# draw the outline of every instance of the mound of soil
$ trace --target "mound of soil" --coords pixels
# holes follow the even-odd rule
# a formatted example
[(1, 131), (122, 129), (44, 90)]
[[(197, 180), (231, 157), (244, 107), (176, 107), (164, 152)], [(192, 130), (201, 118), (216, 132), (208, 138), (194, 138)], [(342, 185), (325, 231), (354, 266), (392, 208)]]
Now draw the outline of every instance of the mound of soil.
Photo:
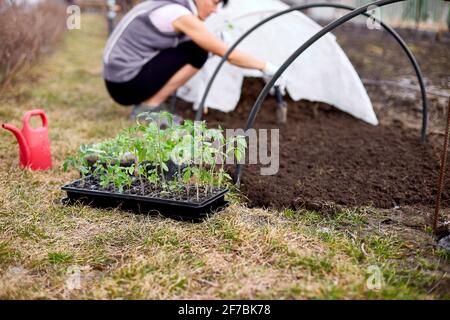
[[(327, 202), (348, 206), (367, 205), (384, 208), (406, 205), (423, 205), (430, 207), (434, 204), (443, 136), (438, 134), (443, 132), (446, 116), (447, 98), (438, 98), (429, 91), (430, 117), (429, 132), (436, 133), (429, 136), (429, 143), (425, 145), (420, 144), (421, 104), (419, 92), (405, 90), (398, 87), (384, 87), (367, 85), (368, 92), (380, 121), (381, 125), (376, 127), (369, 125), (327, 105), (304, 101), (296, 102), (287, 100), (289, 107), (288, 124), (280, 128), (280, 170), (276, 176), (261, 176), (259, 166), (245, 166), (243, 171), (242, 190), (249, 199), (251, 206), (283, 208)], [(346, 24), (333, 32), (363, 79), (418, 83), (413, 68), (397, 43), (385, 32), (371, 31)], [(450, 94), (450, 53), (447, 42), (430, 41), (409, 33), (401, 33), (415, 54), (424, 74), (427, 88)], [(245, 82), (242, 96), (238, 108), (232, 113), (228, 114), (212, 111), (205, 117), (210, 125), (220, 125), (225, 128), (244, 128), (250, 110), (263, 86), (261, 81), (253, 79)], [(268, 98), (257, 118), (255, 128), (276, 128), (276, 104), (274, 98)], [(450, 179), (446, 178), (442, 206), (450, 207)], [(185, 117), (193, 117), (192, 112), (186, 111)], [(191, 108), (180, 104), (180, 109)]]
[[(439, 168), (439, 150), (430, 143), (424, 145), (420, 143), (420, 132), (406, 127), (399, 121), (389, 125), (372, 126), (354, 118), (328, 105), (304, 101), (296, 102), (289, 100), (288, 124), (280, 127), (280, 169), (277, 175), (261, 177), (259, 165), (244, 165), (242, 184), (242, 191), (248, 197), (250, 206), (280, 208), (295, 207), (317, 201), (327, 201), (346, 206), (371, 205), (381, 208), (418, 204), (429, 206), (433, 206)], [(251, 108), (263, 86), (260, 80), (252, 79), (245, 82), (243, 95), (235, 112), (227, 114), (211, 110), (205, 118), (211, 126), (220, 124), (224, 128), (244, 128)], [(257, 118), (255, 127), (267, 129), (276, 128), (276, 101), (271, 97), (266, 101)], [(443, 197), (443, 205), (447, 207), (450, 203), (450, 179), (447, 179)], [(184, 117), (193, 117), (192, 111), (185, 111)], [(180, 105), (180, 109), (187, 109)]]

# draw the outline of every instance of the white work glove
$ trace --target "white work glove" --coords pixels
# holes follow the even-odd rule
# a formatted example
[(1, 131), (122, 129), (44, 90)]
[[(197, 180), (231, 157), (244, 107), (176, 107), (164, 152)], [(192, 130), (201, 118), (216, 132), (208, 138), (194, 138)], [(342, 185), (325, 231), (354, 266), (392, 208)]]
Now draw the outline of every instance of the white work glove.
[[(270, 80), (280, 67), (269, 62), (266, 62), (266, 67), (262, 70), (264, 81), (265, 79), (266, 83)], [(285, 75), (281, 75), (277, 81), (276, 80), (275, 86), (278, 86), (282, 95), (285, 95), (286, 91), (286, 87), (287, 83)], [(274, 90), (273, 87), (270, 93), (273, 95), (274, 94)]]

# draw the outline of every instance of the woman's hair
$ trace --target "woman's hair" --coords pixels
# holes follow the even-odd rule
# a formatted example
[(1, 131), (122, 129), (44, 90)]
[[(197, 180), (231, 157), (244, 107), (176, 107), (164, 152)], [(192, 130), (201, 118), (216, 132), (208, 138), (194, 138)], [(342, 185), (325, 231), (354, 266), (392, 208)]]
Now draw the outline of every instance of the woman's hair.
[(223, 6), (224, 7), (228, 4), (229, 0), (222, 0)]

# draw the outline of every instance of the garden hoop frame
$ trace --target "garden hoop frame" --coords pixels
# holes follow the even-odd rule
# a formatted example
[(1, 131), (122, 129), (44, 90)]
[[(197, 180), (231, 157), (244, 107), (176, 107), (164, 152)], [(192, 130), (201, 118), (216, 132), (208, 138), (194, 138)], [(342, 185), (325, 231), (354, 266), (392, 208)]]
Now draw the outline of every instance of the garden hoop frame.
[[(244, 132), (248, 131), (254, 125), (255, 119), (262, 105), (270, 91), (280, 77), (291, 64), (305, 51), (313, 44), (325, 35), (341, 25), (357, 16), (366, 13), (369, 8), (374, 7), (382, 7), (394, 3), (402, 2), (408, 0), (378, 0), (355, 9), (343, 16), (333, 21), (324, 27), (303, 44), (285, 61), (274, 75), (266, 84), (260, 93), (256, 101), (251, 110)], [(234, 176), (236, 186), (239, 187), (242, 173), (242, 164), (236, 164), (236, 170)], [(422, 142), (425, 142), (426, 134), (426, 125), (422, 130)], [(424, 116), (423, 123), (427, 124), (427, 109), (424, 109)], [(282, 14), (279, 12), (278, 16)]]
[[(199, 122), (202, 118), (205, 103), (212, 86), (220, 70), (229, 57), (241, 42), (262, 26), (278, 17), (283, 16), (288, 13), (314, 8), (334, 8), (352, 11), (356, 10), (357, 8), (351, 6), (335, 3), (318, 3), (314, 4), (307, 4), (295, 6), (285, 10), (276, 13), (268, 17), (256, 24), (248, 30), (239, 38), (234, 42), (222, 58), (210, 79), (206, 87), (199, 106), (196, 112), (195, 120)], [(399, 44), (409, 59), (415, 71), (420, 88), (422, 101), (422, 118), (421, 141), (425, 143), (428, 123), (428, 105), (425, 86), (423, 79), (423, 75), (417, 60), (402, 37), (392, 28), (371, 15), (365, 11), (358, 13), (367, 17), (371, 17), (381, 25)], [(375, 2), (366, 6), (368, 8), (375, 5)]]

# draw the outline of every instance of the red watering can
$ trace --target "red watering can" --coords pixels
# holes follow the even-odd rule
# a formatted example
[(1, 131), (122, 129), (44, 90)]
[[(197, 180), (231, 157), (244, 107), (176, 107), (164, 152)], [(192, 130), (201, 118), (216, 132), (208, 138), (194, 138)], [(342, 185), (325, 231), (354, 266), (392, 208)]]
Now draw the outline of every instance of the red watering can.
[[(22, 131), (15, 127), (9, 124), (2, 124), (2, 128), (11, 131), (17, 139), (20, 149), (20, 164), (22, 168), (29, 168), (32, 170), (46, 170), (52, 168), (52, 162), (49, 139), (48, 136), (48, 121), (45, 112), (42, 110), (33, 110), (28, 112), (24, 115)], [(40, 116), (42, 121), (42, 127), (36, 128), (32, 128), (29, 123), (32, 116)]]

